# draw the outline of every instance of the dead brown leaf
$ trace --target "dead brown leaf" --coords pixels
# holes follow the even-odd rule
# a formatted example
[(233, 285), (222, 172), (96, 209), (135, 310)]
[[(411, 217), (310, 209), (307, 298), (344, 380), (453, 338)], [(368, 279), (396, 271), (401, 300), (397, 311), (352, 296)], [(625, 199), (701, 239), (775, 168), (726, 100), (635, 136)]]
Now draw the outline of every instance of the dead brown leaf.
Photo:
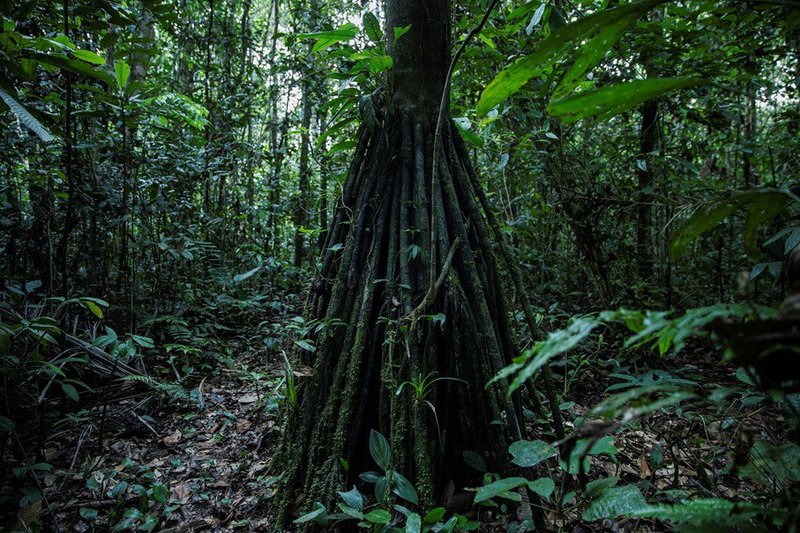
[(182, 432), (177, 428), (174, 432), (163, 439), (164, 444), (168, 446), (174, 446), (178, 444), (182, 438)]
[(640, 471), (639, 475), (641, 479), (646, 479), (650, 477), (652, 473), (650, 469), (645, 456), (644, 455), (640, 455), (637, 461)]

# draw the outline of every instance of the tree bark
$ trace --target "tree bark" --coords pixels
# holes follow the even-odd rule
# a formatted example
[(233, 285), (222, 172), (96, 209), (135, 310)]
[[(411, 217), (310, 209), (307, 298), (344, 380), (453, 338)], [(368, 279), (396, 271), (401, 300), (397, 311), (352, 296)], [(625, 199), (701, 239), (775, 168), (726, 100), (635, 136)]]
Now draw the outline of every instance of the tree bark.
[(752, 188), (754, 179), (752, 167), (752, 156), (755, 144), (756, 130), (756, 96), (754, 83), (751, 81), (747, 83), (746, 89), (745, 108), (743, 115), (743, 134), (744, 138), (743, 155), (743, 169), (744, 189)]
[(656, 146), (657, 128), (658, 104), (656, 100), (651, 100), (644, 103), (641, 108), (641, 123), (639, 135), (639, 156), (644, 163), (637, 168), (638, 178), (639, 203), (638, 207), (636, 233), (637, 241), (637, 258), (639, 274), (642, 280), (647, 281), (652, 277), (653, 265), (652, 222), (653, 178), (652, 162), (651, 155)]
[[(487, 225), (479, 191), (479, 180), (447, 108), (438, 141), (434, 137), (450, 59), (448, 0), (389, 0), (386, 32), (394, 61), (387, 98), (364, 97), (360, 111), (375, 120), (362, 120), (358, 144), (327, 237), (320, 271), (305, 303), (307, 319), (320, 325), (314, 353), (301, 352), (300, 361), (312, 369), (312, 375), (302, 384), (297, 405), (286, 404), (286, 425), (274, 466), (282, 472), (278, 520), (285, 525), (293, 512), (318, 500), (330, 507), (338, 497), (336, 492), (359, 482), (359, 473), (377, 469), (369, 454), (369, 435), (373, 429), (388, 437), (392, 451), (392, 469), (410, 479), (418, 491), (421, 509), (432, 505), (449, 480), (457, 487), (481, 485), (482, 474), (466, 465), (462, 452), (473, 451), (483, 456), (492, 471), (509, 471), (507, 444), (523, 436), (520, 395), (508, 395), (505, 381), (485, 384), (519, 352), (505, 295), (506, 280), (494, 256), (498, 237)], [(432, 383), (425, 391), (424, 401), (407, 386), (397, 395), (400, 385), (421, 381), (426, 375), (459, 379)], [(410, 31), (395, 42), (393, 28), (410, 26)], [(439, 166), (434, 180), (433, 161)]]
[[(310, 137), (311, 120), (313, 112), (312, 105), (312, 82), (310, 78), (311, 74), (307, 72), (302, 85), (301, 145), (300, 149), (298, 194), (294, 209), (294, 222), (295, 226), (294, 245), (294, 266), (298, 268), (302, 265), (305, 254), (305, 237), (302, 230), (307, 223), (308, 202), (311, 171), (309, 161)], [(309, 55), (312, 49), (309, 45)]]

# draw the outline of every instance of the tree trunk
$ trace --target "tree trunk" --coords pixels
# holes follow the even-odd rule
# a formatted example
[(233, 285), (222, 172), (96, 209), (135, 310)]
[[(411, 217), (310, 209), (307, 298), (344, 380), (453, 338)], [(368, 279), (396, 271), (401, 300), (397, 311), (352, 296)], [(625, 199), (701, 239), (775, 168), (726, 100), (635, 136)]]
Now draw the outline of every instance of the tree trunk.
[[(321, 252), (327, 239), (328, 229), (328, 171), (327, 139), (320, 151), (319, 176), (318, 213), (318, 225), (321, 230), (317, 242), (317, 249)], [(323, 125), (325, 121), (324, 116), (318, 116), (318, 131), (323, 131)]]
[(752, 155), (755, 147), (756, 125), (756, 100), (755, 87), (753, 81), (748, 81), (746, 88), (746, 92), (745, 109), (743, 115), (744, 136), (743, 157), (743, 168), (744, 188), (749, 190), (753, 185)]
[[(520, 397), (507, 395), (506, 382), (486, 383), (518, 353), (501, 275), (494, 254), (497, 224), (489, 228), (483, 215), (491, 216), (489, 207), (458, 131), (445, 109), (440, 142), (435, 142), (436, 123), (450, 59), (450, 21), (448, 0), (389, 0), (387, 8), (387, 34), (395, 65), (388, 84), (392, 103), (375, 98), (362, 101), (362, 123), (357, 147), (328, 233), (321, 269), (306, 302), (306, 316), (323, 327), (314, 339), (316, 351), (300, 355), (313, 373), (301, 386), (297, 406), (287, 405), (287, 421), (275, 465), (283, 472), (279, 518), (286, 525), (292, 511), (309, 507), (317, 499), (330, 507), (339, 491), (359, 482), (359, 473), (377, 469), (367, 449), (371, 429), (383, 433), (392, 445), (392, 469), (410, 479), (418, 491), (421, 509), (432, 505), (450, 480), (457, 487), (481, 485), (482, 475), (465, 464), (463, 451), (481, 453), (492, 471), (506, 472), (508, 443), (522, 436)], [(425, 402), (408, 385), (397, 395), (398, 386), (427, 376), (463, 379), (437, 382), (426, 388)], [(393, 27), (410, 26), (410, 32), (393, 43)]]
[(653, 181), (652, 160), (651, 155), (656, 146), (658, 105), (657, 100), (650, 100), (641, 106), (641, 123), (639, 137), (640, 146), (639, 155), (643, 164), (638, 167), (638, 182), (639, 200), (636, 231), (637, 241), (637, 257), (639, 274), (643, 281), (651, 280), (653, 266), (652, 221)]
[[(294, 206), (293, 221), (295, 226), (294, 245), (294, 266), (298, 268), (302, 266), (305, 253), (305, 237), (302, 230), (307, 223), (308, 202), (311, 170), (309, 163), (310, 133), (312, 114), (312, 82), (310, 78), (310, 73), (306, 73), (302, 86), (301, 144), (300, 150), (298, 195)], [(309, 46), (309, 55), (312, 48)]]
[[(64, 142), (64, 170), (67, 180), (67, 203), (63, 229), (56, 256), (60, 267), (61, 279), (61, 293), (65, 299), (69, 294), (69, 277), (68, 266), (69, 244), (72, 233), (78, 222), (76, 213), (77, 209), (76, 203), (78, 199), (73, 161), (74, 132), (72, 118), (73, 91), (72, 74), (64, 71), (65, 87)], [(62, 4), (63, 12), (63, 27), (64, 35), (68, 37), (71, 33), (69, 24), (70, 8), (69, 0), (64, 0)]]
[[(279, 145), (279, 129), (285, 130), (287, 125), (280, 125), (278, 115), (278, 103), (279, 97), (276, 54), (280, 23), (280, 4), (278, 0), (273, 0), (272, 7), (273, 24), (269, 66), (270, 74), (270, 143), (271, 173), (269, 184), (269, 206), (267, 222), (267, 235), (264, 247), (265, 253), (270, 254), (277, 248), (280, 238), (280, 225), (281, 215), (279, 208), (281, 192), (280, 174), (283, 156), (282, 149)], [(282, 142), (285, 135), (280, 136)]]

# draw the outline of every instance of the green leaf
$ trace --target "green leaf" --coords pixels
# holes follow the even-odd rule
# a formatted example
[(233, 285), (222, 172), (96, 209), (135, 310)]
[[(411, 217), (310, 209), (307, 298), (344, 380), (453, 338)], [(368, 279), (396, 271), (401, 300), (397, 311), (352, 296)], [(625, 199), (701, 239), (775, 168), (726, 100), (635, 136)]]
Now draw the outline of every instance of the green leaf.
[(482, 148), (484, 144), (484, 139), (475, 133), (469, 130), (465, 130), (461, 129), (460, 133), (465, 142), (477, 147)]
[(63, 54), (51, 54), (40, 52), (26, 52), (26, 59), (38, 61), (38, 62), (58, 68), (62, 70), (80, 74), (89, 78), (98, 80), (110, 86), (114, 84), (114, 79), (105, 71), (83, 61), (70, 58)]
[(406, 522), (405, 533), (420, 533), (422, 526), (422, 520), (419, 514), (413, 513), (409, 515)]
[(553, 99), (565, 97), (582, 81), (587, 73), (601, 62), (612, 46), (618, 42), (628, 27), (644, 13), (659, 2), (648, 2), (637, 5), (639, 7), (623, 14), (618, 18), (609, 22), (580, 48), (571, 66), (553, 92)]
[(536, 480), (532, 481), (528, 483), (528, 488), (537, 494), (546, 499), (550, 497), (553, 492), (555, 488), (555, 483), (551, 478), (547, 477), (543, 477)]
[(390, 445), (384, 436), (380, 433), (372, 429), (370, 436), (369, 445), (370, 454), (375, 461), (384, 471), (388, 470), (391, 463), (391, 456)]
[(144, 348), (154, 348), (155, 346), (154, 342), (151, 338), (139, 335), (129, 334), (132, 340), (138, 345)]
[(462, 456), (467, 464), (476, 470), (480, 472), (487, 472), (487, 467), (485, 459), (477, 452), (473, 450), (467, 450), (462, 452)]
[(528, 484), (528, 480), (520, 477), (512, 477), (499, 480), (479, 488), (474, 499), (474, 503), (480, 503), (501, 495), (506, 492)]
[(359, 30), (355, 24), (351, 23), (347, 23), (334, 30), (312, 33), (304, 33), (298, 34), (299, 38), (304, 39), (309, 38), (316, 39), (316, 42), (312, 48), (312, 53), (320, 52), (340, 42), (348, 41), (355, 38)]
[(99, 318), (102, 319), (103, 317), (103, 313), (101, 308), (95, 303), (91, 301), (85, 301), (83, 302), (90, 311)]
[[(651, 518), (666, 521), (675, 524), (693, 526), (692, 531), (769, 530), (780, 530), (775, 526), (782, 523), (788, 515), (787, 510), (781, 508), (771, 509), (757, 503), (745, 502), (732, 502), (727, 500), (714, 498), (702, 498), (683, 502), (673, 505), (664, 504), (658, 505), (648, 505), (625, 512), (626, 515), (637, 518)], [(753, 521), (758, 515), (772, 518), (772, 526), (763, 529), (754, 527)]]
[(612, 457), (616, 457), (617, 451), (613, 443), (613, 437), (609, 436), (605, 436), (593, 442), (589, 439), (579, 439), (570, 454), (568, 464), (560, 459), (560, 466), (570, 474), (575, 474), (588, 472), (590, 465), (589, 456), (606, 454)]
[(409, 25), (402, 27), (394, 27), (393, 30), (394, 40), (396, 41), (397, 40), (411, 30), (412, 26), (410, 23)]
[(153, 498), (156, 502), (163, 503), (167, 501), (169, 497), (169, 491), (166, 486), (162, 483), (154, 483), (152, 486), (152, 494)]
[(260, 271), (263, 268), (260, 266), (258, 266), (244, 273), (235, 275), (233, 279), (234, 283), (239, 283), (251, 277)]
[(376, 483), (380, 477), (378, 473), (373, 471), (367, 471), (359, 474), (359, 478), (369, 483)]
[(493, 383), (516, 373), (516, 377), (509, 386), (508, 395), (510, 395), (521, 386), (553, 358), (568, 351), (584, 340), (594, 328), (604, 322), (605, 317), (588, 315), (574, 317), (566, 328), (549, 333), (547, 339), (535, 343), (533, 347), (527, 350), (509, 366), (501, 370), (489, 383)]
[(542, 18), (547, 7), (547, 2), (542, 2), (540, 6), (536, 10), (533, 15), (529, 23), (526, 27), (526, 34), (531, 35), (536, 27), (542, 19)]
[(23, 125), (38, 135), (41, 140), (46, 143), (52, 142), (55, 138), (41, 122), (32, 115), (27, 109), (2, 87), (0, 85), (0, 98), (6, 105), (17, 117)]
[(120, 481), (107, 493), (110, 498), (116, 499), (123, 495), (126, 491), (128, 487), (128, 483), (125, 481)]
[(446, 511), (445, 507), (437, 507), (428, 512), (423, 519), (423, 523), (427, 525), (436, 523), (443, 517)]
[(584, 521), (590, 522), (604, 518), (615, 518), (621, 515), (626, 515), (634, 512), (643, 510), (647, 507), (647, 503), (638, 488), (632, 485), (627, 485), (620, 487), (613, 487), (603, 491), (599, 498), (592, 501), (583, 513), (582, 517)]
[(784, 246), (784, 251), (785, 255), (789, 255), (800, 243), (800, 229), (796, 229), (786, 238)]
[(319, 502), (315, 502), (312, 511), (303, 515), (295, 520), (294, 519), (294, 523), (299, 524), (306, 523), (312, 521), (318, 521), (316, 522), (324, 521), (327, 516), (327, 512), (324, 506)]
[(61, 382), (61, 387), (64, 393), (74, 401), (79, 401), (79, 393), (73, 385), (66, 383)]
[(781, 485), (791, 482), (800, 481), (800, 446), (791, 442), (776, 446), (760, 440), (755, 442), (750, 452), (750, 462), (741, 469), (741, 475), (747, 477), (767, 486), (777, 483)]
[(102, 57), (95, 53), (87, 50), (73, 50), (72, 52), (78, 59), (97, 65), (106, 65), (106, 60)]
[(389, 69), (393, 66), (393, 60), (391, 56), (384, 54), (377, 53), (373, 50), (360, 52), (350, 55), (350, 59), (356, 62), (367, 71), (372, 74), (378, 74)]
[(522, 58), (503, 70), (493, 79), (482, 93), (477, 106), (478, 114), (485, 115), (497, 105), (516, 92), (532, 78), (542, 74), (557, 61), (561, 60), (576, 41), (581, 41), (621, 19), (634, 16), (634, 19), (665, 0), (647, 0), (645, 1), (595, 13), (582, 18), (555, 31), (543, 42), (539, 45), (534, 53)]
[(635, 107), (646, 101), (672, 91), (695, 86), (704, 83), (703, 79), (696, 77), (681, 77), (677, 78), (662, 78), (638, 80), (616, 84), (592, 90), (584, 91), (572, 96), (552, 100), (547, 107), (548, 113), (561, 119), (565, 123), (571, 123), (581, 119), (596, 116), (603, 119), (616, 115)]
[(93, 522), (97, 519), (98, 511), (94, 509), (84, 507), (80, 507), (79, 512), (80, 516), (85, 520), (89, 522)]
[(138, 526), (137, 531), (143, 531), (148, 532), (153, 530), (157, 525), (159, 520), (159, 516), (155, 514), (146, 514), (144, 518), (143, 522)]
[(342, 512), (351, 517), (360, 520), (364, 520), (364, 513), (360, 510), (347, 505), (343, 503), (339, 503), (338, 506)]
[(398, 472), (393, 472), (393, 479), (394, 485), (393, 492), (405, 500), (415, 504), (419, 504), (417, 493), (412, 483), (406, 478)]
[(523, 467), (532, 467), (549, 458), (556, 456), (557, 452), (555, 448), (549, 444), (541, 440), (529, 441), (525, 440), (521, 440), (510, 444), (509, 451), (513, 457), (512, 462)]
[(789, 191), (771, 188), (738, 192), (712, 201), (698, 209), (671, 234), (668, 245), (669, 254), (672, 260), (677, 260), (682, 254), (691, 242), (715, 228), (731, 215), (738, 214), (745, 218), (745, 241), (749, 252), (757, 251), (756, 238), (756, 230), (763, 224), (783, 211), (790, 202), (794, 203), (798, 201), (797, 197)]
[(131, 71), (129, 64), (123, 60), (119, 59), (114, 62), (115, 77), (119, 88), (124, 90), (127, 86), (129, 78)]
[(354, 488), (347, 492), (340, 491), (339, 494), (348, 506), (357, 510), (363, 509), (364, 501), (363, 497), (356, 487), (354, 486), (352, 487)]
[(306, 351), (313, 353), (316, 351), (316, 347), (309, 341), (308, 340), (300, 339), (293, 342), (297, 345), (297, 346)]
[[(354, 140), (345, 140), (336, 143), (330, 147), (328, 151), (328, 155), (334, 154), (338, 152), (348, 151), (356, 147), (358, 143)], [(341, 247), (341, 244), (337, 245)], [(333, 247), (330, 248), (333, 249)]]
[(370, 522), (377, 524), (388, 524), (391, 518), (391, 514), (387, 511), (383, 509), (375, 509), (365, 515), (365, 519)]
[(317, 142), (320, 147), (325, 140), (330, 137), (344, 128), (349, 124), (354, 122), (358, 119), (356, 115), (352, 115), (338, 122), (327, 129), (321, 134)]
[(586, 497), (591, 499), (595, 498), (601, 494), (606, 490), (617, 485), (620, 478), (617, 476), (610, 476), (612, 477), (598, 479), (590, 482), (585, 486), (584, 494)]
[(389, 492), (387, 478), (385, 476), (378, 478), (375, 482), (375, 491), (374, 491), (376, 498), (379, 502), (385, 502), (389, 496)]
[(371, 12), (366, 12), (361, 20), (365, 31), (370, 39), (371, 40), (376, 43), (382, 41), (383, 33), (381, 29), (380, 23), (375, 15)]
[(758, 231), (763, 225), (777, 216), (783, 211), (788, 200), (788, 196), (780, 192), (772, 192), (753, 195), (748, 207), (745, 217), (745, 226), (743, 234), (745, 247), (748, 253), (752, 256), (757, 256), (760, 252), (758, 244)]

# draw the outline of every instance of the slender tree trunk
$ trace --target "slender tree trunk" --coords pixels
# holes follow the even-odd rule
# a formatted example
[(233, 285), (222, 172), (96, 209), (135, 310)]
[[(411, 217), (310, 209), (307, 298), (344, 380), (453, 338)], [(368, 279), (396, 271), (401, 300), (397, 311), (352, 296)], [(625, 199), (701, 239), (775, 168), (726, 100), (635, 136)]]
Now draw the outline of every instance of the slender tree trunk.
[[(62, 296), (67, 298), (69, 290), (68, 256), (69, 252), (69, 241), (73, 230), (77, 224), (76, 209), (77, 198), (76, 183), (73, 162), (73, 135), (72, 112), (73, 99), (72, 74), (64, 71), (65, 85), (64, 154), (64, 169), (67, 181), (68, 195), (63, 229), (56, 257), (60, 267)], [(63, 32), (69, 38), (70, 30), (69, 21), (70, 7), (69, 0), (64, 0), (62, 5), (63, 9)]]
[(295, 227), (294, 244), (294, 267), (301, 267), (305, 254), (305, 238), (302, 230), (307, 223), (308, 197), (311, 171), (309, 163), (310, 133), (312, 114), (312, 106), (311, 81), (306, 74), (306, 79), (303, 84), (303, 103), (301, 123), (301, 144), (299, 166), (299, 174), (298, 195), (294, 210), (294, 223)]
[(205, 77), (204, 82), (204, 100), (206, 108), (209, 111), (208, 122), (204, 130), (205, 144), (203, 148), (204, 158), (204, 204), (206, 212), (210, 212), (211, 208), (212, 182), (210, 169), (211, 151), (211, 133), (213, 129), (213, 112), (211, 96), (211, 70), (215, 8), (214, 7), (214, 0), (209, 0), (209, 13), (206, 37)]
[(267, 238), (264, 248), (266, 253), (271, 253), (279, 240), (279, 221), (280, 217), (279, 206), (281, 193), (280, 178), (280, 173), (282, 157), (279, 142), (279, 132), (280, 122), (278, 118), (278, 104), (279, 96), (276, 57), (278, 35), (279, 37), (280, 9), (279, 0), (273, 0), (272, 4), (273, 18), (272, 41), (270, 55), (270, 154), (272, 169), (269, 186), (269, 206), (267, 224)]
[[(319, 225), (320, 231), (317, 246), (321, 253), (328, 233), (328, 170), (327, 139), (324, 145), (320, 148), (319, 181), (318, 208)], [(325, 118), (322, 116), (318, 116), (318, 131), (322, 131)]]
[(744, 139), (743, 148), (743, 168), (744, 188), (749, 189), (753, 184), (752, 156), (755, 144), (756, 128), (756, 100), (755, 87), (752, 81), (747, 83), (745, 103), (745, 109), (743, 115), (743, 135)]
[(658, 129), (657, 125), (658, 109), (658, 104), (656, 100), (650, 100), (641, 106), (641, 123), (639, 135), (639, 157), (641, 162), (637, 168), (638, 180), (639, 202), (637, 213), (637, 225), (636, 229), (637, 245), (637, 258), (639, 274), (642, 279), (646, 281), (652, 277), (653, 261), (652, 226), (653, 178), (652, 161), (651, 156), (656, 144)]
[[(312, 43), (309, 43), (307, 50), (307, 58), (301, 73), (303, 77), (301, 83), (302, 93), (301, 136), (298, 193), (294, 203), (293, 220), (295, 228), (294, 241), (294, 256), (293, 263), (298, 269), (302, 264), (306, 255), (305, 235), (303, 231), (308, 223), (309, 201), (309, 193), (311, 176), (310, 157), (310, 133), (313, 111), (313, 90), (315, 86), (315, 79)], [(300, 26), (307, 26), (312, 32), (315, 28), (319, 7), (316, 1), (312, 0), (307, 4), (307, 9), (303, 11), (303, 19), (305, 23)]]

